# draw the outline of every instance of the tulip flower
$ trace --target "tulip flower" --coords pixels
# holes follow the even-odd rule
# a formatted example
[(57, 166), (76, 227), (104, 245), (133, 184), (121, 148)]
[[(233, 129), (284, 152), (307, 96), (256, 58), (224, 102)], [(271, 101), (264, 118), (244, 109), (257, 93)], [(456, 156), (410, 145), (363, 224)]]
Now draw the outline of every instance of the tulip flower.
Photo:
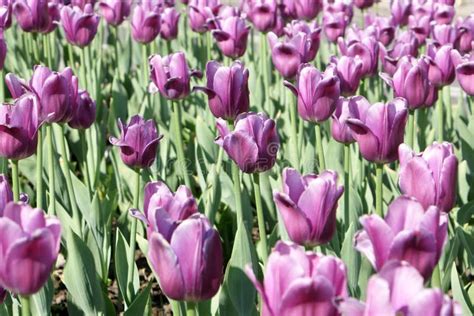
[(158, 144), (163, 136), (158, 134), (156, 126), (153, 120), (149, 120), (145, 121), (141, 116), (135, 115), (130, 120), (129, 125), (124, 125), (120, 119), (118, 121), (118, 126), (121, 132), (120, 138), (110, 137), (109, 141), (111, 144), (120, 148), (122, 161), (128, 166), (132, 168), (148, 168), (155, 162)]
[(337, 1), (332, 1), (332, 3), (328, 2), (325, 3), (324, 8), (324, 12), (335, 13), (344, 13), (344, 14), (347, 18), (349, 24), (351, 22), (354, 14), (353, 5), (352, 3), (348, 3), (343, 0), (335, 0)]
[(354, 137), (359, 145), (360, 152), (366, 160), (380, 164), (388, 163), (397, 160), (398, 156), (397, 150), (399, 145), (403, 142), (404, 131), (408, 113), (405, 99), (400, 98), (396, 98), (386, 104), (380, 103), (375, 103), (368, 108), (365, 116), (358, 119), (354, 118), (347, 119), (347, 123), (351, 129)]
[(13, 293), (24, 296), (28, 296), (37, 293), (48, 279), (59, 252), (60, 245), (61, 227), (59, 220), (55, 218), (45, 216), (44, 211), (40, 209), (33, 209), (28, 204), (10, 202), (3, 211), (3, 215), (0, 219), (0, 230), (9, 234), (2, 234), (2, 246), (0, 249), (0, 255), (2, 258), (2, 263), (0, 266), (0, 285)]
[(326, 256), (312, 252), (305, 252), (303, 247), (290, 243), (278, 241), (269, 258), (265, 268), (263, 284), (259, 281), (250, 267), (246, 266), (246, 274), (252, 282), (261, 296), (262, 300), (262, 316), (285, 315), (338, 315), (335, 301), (347, 297), (347, 275), (345, 266), (341, 260), (332, 256)]
[[(422, 204), (424, 208), (434, 205), (444, 212), (449, 212), (454, 206), (456, 198), (456, 189), (458, 160), (455, 155), (453, 145), (447, 142), (439, 143), (435, 142), (421, 153), (416, 155), (406, 144), (400, 145), (399, 150), (400, 167), (399, 182), (402, 193), (416, 198)], [(423, 182), (423, 186), (419, 185)]]
[(87, 4), (90, 4), (93, 8), (95, 5), (97, 0), (71, 0), (70, 2), (72, 6), (82, 8), (80, 9), (84, 9)]
[(332, 70), (333, 69), (328, 68), (325, 73), (322, 73), (313, 66), (309, 64), (305, 64), (300, 67), (297, 78), (296, 86), (288, 82), (285, 82), (285, 86), (289, 88), (298, 99), (298, 113), (304, 120), (316, 123), (321, 123), (328, 119), (334, 111), (340, 95), (339, 80)]
[(305, 20), (309, 21), (312, 20), (317, 17), (317, 16), (322, 9), (323, 5), (322, 0), (295, 0), (294, 2), (295, 14), (297, 19)]
[(365, 37), (359, 41), (354, 41), (346, 43), (341, 37), (338, 41), (339, 50), (343, 56), (358, 57), (362, 63), (361, 72), (364, 76), (373, 76), (377, 71), (378, 66), (379, 46), (378, 42), (374, 38), (370, 37)]
[(168, 240), (158, 232), (154, 232), (148, 237), (149, 243), (149, 249), (148, 256), (153, 269), (158, 278), (161, 289), (166, 296), (174, 300), (182, 300), (194, 302), (210, 299), (218, 292), (223, 275), (223, 252), (219, 234), (212, 226), (207, 218), (201, 214), (195, 214), (180, 223)]
[(450, 24), (452, 21), (455, 15), (455, 10), (453, 5), (451, 5), (440, 3), (435, 3), (434, 8), (434, 12), (433, 17), (437, 24)]
[(370, 106), (370, 104), (364, 97), (360, 96), (355, 96), (348, 99), (341, 97), (336, 104), (336, 109), (332, 116), (331, 134), (336, 141), (345, 144), (349, 144), (355, 142), (353, 135), (351, 130), (347, 124), (347, 119), (351, 118), (355, 118), (363, 121), (365, 118), (365, 114), (367, 110)]
[(159, 55), (154, 55), (150, 57), (149, 61), (151, 68), (151, 79), (153, 83), (162, 95), (164, 97), (171, 100), (177, 100), (185, 98), (190, 94), (190, 80), (192, 76), (200, 76), (200, 73), (196, 71), (190, 71), (188, 67), (185, 55), (183, 52), (177, 52), (163, 57)]
[(15, 105), (0, 105), (0, 156), (10, 159), (18, 160), (26, 158), (34, 154), (36, 150), (38, 138), (38, 130), (40, 123), (38, 109), (38, 103), (36, 97), (32, 94), (28, 93), (15, 100)]
[(203, 33), (209, 30), (208, 20), (211, 19), (218, 14), (221, 4), (220, 6), (219, 0), (190, 0), (188, 6), (189, 11), (188, 14), (190, 26), (194, 32)]
[(453, 44), (456, 38), (456, 30), (453, 25), (447, 24), (437, 24), (433, 26), (432, 31), (432, 37), (435, 43), (440, 46), (448, 44)]
[[(387, 46), (392, 42), (395, 36), (395, 28), (389, 18), (370, 15), (365, 16), (365, 22), (369, 27), (367, 28), (373, 27), (374, 29), (373, 35), (382, 45)], [(429, 27), (428, 32), (429, 34)]]
[(272, 30), (276, 24), (277, 18), (277, 4), (275, 0), (254, 0), (249, 3), (249, 7), (247, 13), (249, 19), (253, 24), (258, 31), (265, 33)]
[(323, 17), (323, 28), (327, 39), (331, 42), (335, 43), (339, 37), (343, 37), (347, 26), (349, 22), (347, 15), (343, 12), (338, 12), (332, 13), (328, 11), (325, 11)]
[(89, 45), (96, 35), (100, 19), (98, 15), (94, 13), (93, 8), (90, 4), (86, 4), (83, 10), (78, 7), (74, 7), (64, 6), (61, 11), (61, 23), (67, 40), (70, 44), (82, 47)]
[(370, 278), (367, 287), (366, 302), (361, 302), (355, 299), (350, 298), (343, 301), (339, 306), (339, 312), (344, 316), (385, 315), (439, 315), (462, 316), (462, 311), (461, 306), (447, 295), (443, 293), (441, 289), (432, 289), (424, 288), (424, 282), (423, 278), (418, 271), (406, 262), (395, 261), (391, 261), (378, 273)]
[(418, 40), (420, 44), (424, 44), (426, 40), (430, 34), (431, 30), (430, 17), (428, 16), (423, 16), (419, 18), (417, 18), (414, 16), (410, 16), (408, 25), (410, 30), (411, 30)]
[[(284, 28), (284, 32), (288, 39), (288, 42), (292, 43), (297, 48), (300, 53), (301, 57), (303, 63), (311, 62), (315, 58), (320, 46), (320, 37), (321, 29), (316, 22), (309, 24), (302, 21), (293, 21)], [(276, 43), (275, 38), (271, 40)]]
[(92, 100), (88, 92), (84, 90), (80, 90), (78, 94), (77, 103), (77, 107), (71, 119), (68, 124), (71, 128), (80, 129), (86, 129), (90, 127), (95, 121), (96, 117), (96, 102)]
[(276, 129), (276, 124), (274, 120), (270, 119), (263, 113), (251, 113), (249, 112), (238, 115), (235, 121), (235, 127), (232, 132), (228, 129), (225, 121), (221, 119), (217, 119), (217, 126), (220, 136), (216, 139), (216, 143), (224, 149), (232, 160), (235, 162), (242, 171), (248, 173), (263, 172), (272, 168), (275, 163), (278, 150), (280, 146), (279, 138)]
[(372, 6), (376, 1), (374, 0), (354, 0), (353, 3), (356, 7), (362, 10), (366, 9)]
[(451, 57), (452, 46), (449, 44), (439, 47), (438, 49), (433, 45), (428, 45), (427, 52), (428, 58), (427, 56), (426, 60), (429, 66), (428, 70), (429, 78), (430, 82), (434, 84), (439, 87), (450, 85), (454, 81), (455, 77), (455, 69), (454, 64)]
[(455, 41), (454, 46), (459, 52), (463, 54), (467, 54), (474, 50), (474, 44), (473, 46), (474, 38), (474, 15), (470, 15), (470, 16), (463, 20), (461, 18), (458, 22), (456, 28), (457, 32)]
[(152, 4), (150, 0), (143, 2), (135, 7), (132, 17), (131, 22), (132, 37), (136, 41), (143, 44), (149, 44), (157, 37), (160, 32), (161, 22), (161, 18), (159, 10), (159, 6)]
[(131, 5), (130, 0), (100, 0), (99, 7), (101, 11), (102, 16), (103, 16), (107, 23), (113, 26), (117, 26), (121, 24), (130, 14), (131, 9)]
[(389, 206), (384, 220), (378, 215), (365, 215), (359, 218), (364, 230), (357, 232), (354, 238), (355, 248), (365, 255), (375, 269), (379, 272), (391, 260), (406, 261), (419, 271), (425, 280), (429, 279), (442, 253), (447, 237), (447, 215), (443, 214), (436, 206), (431, 206), (426, 209), (416, 199), (405, 196), (396, 198)]
[(456, 68), (456, 73), (457, 79), (459, 83), (462, 88), (468, 95), (473, 96), (474, 96), (474, 61), (467, 61), (469, 62), (460, 63)]
[(230, 67), (221, 66), (218, 62), (214, 61), (207, 62), (206, 71), (207, 83), (206, 87), (196, 87), (195, 89), (201, 90), (207, 94), (209, 101), (209, 106), (212, 113), (216, 118), (222, 118), (226, 120), (235, 120), (238, 115), (249, 110), (249, 92), (248, 83), (249, 71), (238, 61), (234, 62)]
[(178, 32), (178, 26), (180, 17), (180, 13), (174, 8), (165, 8), (161, 14), (161, 18), (160, 37), (168, 41), (172, 40), (177, 38)]
[(340, 91), (341, 95), (346, 96), (351, 96), (355, 94), (359, 86), (361, 80), (363, 76), (362, 69), (363, 65), (362, 61), (359, 56), (353, 57), (347, 56), (343, 56), (338, 59), (334, 55), (331, 59), (331, 63), (330, 66), (336, 74), (339, 79), (340, 85)]
[(403, 26), (407, 25), (408, 21), (408, 18), (411, 12), (411, 1), (409, 0), (393, 0), (390, 7), (391, 11), (391, 15), (393, 23), (398, 26)]
[(3, 216), (3, 211), (5, 207), (8, 203), (13, 201), (13, 193), (9, 183), (6, 176), (4, 174), (0, 174), (0, 217)]
[(339, 199), (344, 191), (344, 187), (337, 184), (338, 176), (336, 172), (329, 170), (323, 172), (319, 175), (313, 174), (302, 176), (295, 169), (289, 168), (285, 168), (282, 175), (283, 181), (283, 192), (278, 192), (274, 193), (274, 200), (283, 220), (287, 232), (291, 240), (296, 243), (302, 245), (315, 245), (327, 243), (332, 239), (336, 229), (336, 213)]
[(247, 47), (247, 41), (250, 27), (246, 25), (245, 21), (243, 18), (236, 16), (230, 16), (216, 23), (216, 29), (211, 32), (217, 42), (217, 45), (224, 56), (234, 59), (238, 58), (244, 55)]
[(19, 0), (14, 2), (13, 7), (13, 13), (15, 16), (16, 20), (23, 31), (28, 32), (45, 32), (49, 27), (50, 19), (49, 14), (48, 1), (36, 0)]
[(5, 30), (11, 27), (12, 21), (13, 1), (9, 0), (0, 0), (0, 27), (4, 30)]

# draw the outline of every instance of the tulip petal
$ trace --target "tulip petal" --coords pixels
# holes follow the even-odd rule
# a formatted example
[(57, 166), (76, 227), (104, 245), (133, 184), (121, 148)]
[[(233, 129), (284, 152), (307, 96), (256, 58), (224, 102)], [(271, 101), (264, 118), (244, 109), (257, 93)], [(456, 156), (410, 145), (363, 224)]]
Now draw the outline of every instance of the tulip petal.
[(290, 236), (291, 240), (299, 244), (304, 244), (310, 240), (311, 230), (310, 221), (298, 207), (289, 197), (284, 194), (280, 193), (276, 193), (274, 196), (274, 200), (277, 207), (282, 217), (286, 230)]
[[(414, 157), (403, 165), (402, 166), (399, 176), (399, 184), (402, 193), (415, 197), (425, 208), (435, 203), (436, 193), (436, 188), (432, 173), (425, 160), (420, 157)], [(423, 186), (419, 185), (423, 182)]]
[(252, 172), (257, 162), (258, 156), (258, 147), (253, 138), (248, 135), (238, 131), (231, 134), (224, 138), (223, 147), (230, 157), (239, 167), (243, 172)]

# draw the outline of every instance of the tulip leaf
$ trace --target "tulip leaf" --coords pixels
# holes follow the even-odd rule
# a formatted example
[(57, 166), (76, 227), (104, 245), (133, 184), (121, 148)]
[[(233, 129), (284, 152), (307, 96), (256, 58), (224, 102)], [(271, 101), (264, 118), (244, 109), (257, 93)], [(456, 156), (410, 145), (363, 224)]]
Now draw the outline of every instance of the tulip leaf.
[(149, 283), (145, 289), (143, 289), (131, 304), (129, 308), (124, 312), (124, 316), (145, 315), (151, 315), (150, 292), (153, 284), (154, 283), (150, 282)]
[(359, 293), (358, 284), (359, 276), (359, 272), (361, 264), (361, 260), (359, 252), (353, 247), (353, 240), (356, 230), (354, 223), (351, 223), (347, 231), (342, 245), (341, 254), (341, 258), (346, 265), (347, 269), (348, 277), (348, 286), (351, 292), (354, 296)]
[(473, 201), (469, 201), (468, 203), (463, 205), (457, 212), (457, 221), (459, 225), (463, 225), (467, 224), (474, 214), (474, 199)]
[[(126, 306), (131, 306), (133, 301), (133, 297), (129, 297), (127, 289), (129, 283), (128, 276), (128, 268), (130, 263), (128, 261), (128, 254), (130, 246), (129, 246), (120, 230), (119, 229), (116, 237), (115, 258), (115, 268), (120, 291), (125, 300)], [(134, 266), (133, 285), (133, 292), (137, 293), (139, 286), (139, 281), (138, 270), (134, 261), (135, 268)]]
[(51, 305), (53, 297), (54, 291), (54, 287), (51, 278), (49, 278), (45, 285), (42, 287), (40, 291), (31, 296), (31, 311), (32, 315), (51, 315)]
[(474, 311), (473, 307), (466, 292), (461, 283), (456, 267), (455, 263), (453, 263), (451, 267), (451, 282), (453, 298), (458, 302), (459, 302), (461, 306), (463, 311), (463, 315), (471, 315)]
[(196, 119), (196, 138), (198, 143), (204, 150), (204, 151), (212, 161), (217, 160), (217, 155), (219, 147), (213, 142), (216, 137), (215, 132), (212, 132), (208, 125), (199, 114)]

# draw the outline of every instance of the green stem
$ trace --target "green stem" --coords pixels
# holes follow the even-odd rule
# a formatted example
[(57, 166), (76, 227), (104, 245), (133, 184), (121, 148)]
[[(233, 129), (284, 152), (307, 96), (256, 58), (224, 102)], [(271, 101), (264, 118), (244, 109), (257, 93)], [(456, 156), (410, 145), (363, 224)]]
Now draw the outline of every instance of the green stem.
[(319, 124), (315, 124), (315, 125), (316, 145), (317, 149), (319, 164), (319, 173), (320, 173), (326, 169), (324, 154), (322, 141), (321, 132), (321, 128)]
[(260, 46), (261, 53), (261, 57), (260, 64), (261, 70), (260, 70), (263, 76), (264, 100), (263, 109), (268, 109), (269, 90), (268, 57), (268, 51), (266, 35), (265, 33), (261, 33), (261, 48)]
[(446, 122), (448, 130), (451, 130), (452, 124), (452, 119), (453, 119), (452, 115), (451, 96), (450, 86), (448, 85), (449, 86), (445, 86), (442, 91), (443, 95), (443, 102), (446, 108)]
[[(298, 170), (300, 166), (299, 156), (298, 149), (298, 140), (297, 125), (298, 121), (297, 110), (297, 98), (295, 104), (292, 103), (290, 106), (290, 121), (291, 127), (290, 131), (291, 135), (290, 144), (291, 148), (291, 155), (293, 167)], [(285, 90), (285, 94), (287, 93)]]
[(21, 315), (24, 316), (30, 316), (31, 314), (30, 302), (30, 298), (27, 296), (20, 296), (21, 306)]
[(408, 145), (412, 148), (414, 147), (414, 133), (415, 127), (414, 110), (410, 110), (409, 112), (407, 137), (407, 141)]
[(148, 71), (148, 45), (144, 44), (140, 46), (142, 46), (142, 85), (144, 89), (145, 97), (145, 101), (143, 105), (140, 107), (144, 107), (140, 109), (140, 113), (149, 107), (151, 102), (150, 99), (150, 95), (148, 92), (148, 80), (149, 76)]
[(83, 160), (83, 170), (84, 178), (86, 185), (88, 189), (89, 197), (90, 200), (92, 200), (92, 191), (90, 175), (87, 156), (88, 149), (87, 144), (85, 132), (86, 131), (81, 129), (80, 131), (79, 129), (79, 134), (81, 149)]
[(36, 154), (36, 190), (36, 207), (42, 209), (44, 208), (43, 203), (43, 176), (42, 178), (43, 172), (43, 136), (42, 138), (43, 133), (42, 128), (38, 128), (38, 142)]
[(219, 204), (217, 203), (220, 202), (216, 199), (217, 195), (217, 191), (219, 187), (220, 181), (219, 183), (220, 176), (219, 178), (223, 157), (223, 153), (224, 151), (222, 147), (220, 147), (216, 164), (214, 174), (212, 185), (212, 193), (211, 197), (207, 200), (206, 207), (206, 215), (209, 219), (212, 225), (215, 221), (215, 218)]
[(40, 57), (39, 50), (38, 45), (39, 47), (39, 41), (37, 41), (37, 34), (33, 33), (31, 33), (31, 35), (33, 38), (33, 53), (36, 63), (40, 63), (41, 58)]
[(437, 105), (436, 104), (437, 120), (437, 136), (438, 142), (442, 142), (444, 138), (443, 114), (443, 98), (440, 96), (438, 96)]
[[(137, 219), (133, 217), (130, 217), (131, 222), (130, 243), (129, 251), (128, 256), (128, 267), (127, 278), (128, 282), (127, 289), (127, 295), (131, 303), (135, 294), (133, 286), (133, 278), (135, 263), (135, 255), (136, 239), (137, 223)], [(139, 200), (141, 189), (140, 184), (141, 186), (141, 174), (139, 168), (136, 171), (136, 180), (135, 178), (136, 185), (136, 189), (133, 202), (133, 207), (138, 210), (139, 207)]]
[(210, 61), (212, 58), (212, 43), (211, 32), (206, 32), (207, 48), (207, 61)]
[(190, 179), (186, 165), (186, 161), (184, 151), (182, 135), (181, 114), (181, 109), (180, 104), (177, 100), (172, 102), (173, 110), (173, 120), (175, 139), (176, 151), (178, 162), (178, 166), (186, 186), (191, 189), (191, 183)]
[(46, 128), (47, 135), (48, 157), (48, 175), (49, 185), (48, 183), (49, 189), (49, 207), (48, 212), (51, 215), (57, 215), (56, 209), (55, 196), (55, 168), (54, 155), (53, 136), (52, 125), (48, 124)]
[(240, 172), (239, 168), (235, 162), (233, 162), (232, 165), (232, 179), (233, 183), (234, 195), (236, 205), (237, 223), (239, 225), (244, 222), (243, 221), (244, 217), (243, 216), (243, 211), (241, 193)]
[(382, 184), (383, 176), (383, 164), (377, 164), (376, 167), (376, 214), (380, 216), (381, 217), (383, 217), (383, 210), (382, 206), (383, 200), (383, 186), (382, 188), (383, 182)]
[(119, 76), (119, 78), (122, 78), (120, 63), (119, 59), (120, 53), (120, 44), (118, 34), (118, 26), (112, 28), (114, 31), (114, 41), (115, 57), (115, 61)]
[(4, 71), (2, 68), (0, 71), (0, 102), (5, 102), (5, 86), (4, 81), (5, 83), (4, 76)]
[(256, 208), (259, 233), (260, 240), (262, 247), (262, 260), (264, 265), (266, 264), (268, 256), (267, 236), (265, 226), (265, 220), (263, 210), (261, 194), (260, 187), (260, 178), (258, 173), (253, 173), (253, 181), (255, 197)]
[(350, 217), (350, 207), (349, 203), (350, 199), (350, 155), (351, 154), (350, 149), (350, 145), (345, 143), (344, 148), (344, 222), (346, 226), (346, 230), (349, 227), (351, 218)]
[(87, 90), (88, 86), (87, 84), (86, 73), (87, 72), (86, 65), (86, 59), (85, 48), (81, 48), (80, 51), (80, 77), (82, 78), (79, 78), (83, 88)]
[(18, 202), (20, 194), (19, 193), (19, 175), (18, 164), (18, 160), (11, 160), (12, 169), (12, 173), (13, 191), (13, 197), (15, 202)]
[(186, 302), (186, 315), (189, 316), (196, 316), (196, 307), (195, 303), (191, 302)]
[(47, 34), (43, 34), (42, 37), (44, 50), (46, 54), (47, 60), (47, 65), (50, 69), (52, 66), (52, 61), (50, 47), (49, 35)]

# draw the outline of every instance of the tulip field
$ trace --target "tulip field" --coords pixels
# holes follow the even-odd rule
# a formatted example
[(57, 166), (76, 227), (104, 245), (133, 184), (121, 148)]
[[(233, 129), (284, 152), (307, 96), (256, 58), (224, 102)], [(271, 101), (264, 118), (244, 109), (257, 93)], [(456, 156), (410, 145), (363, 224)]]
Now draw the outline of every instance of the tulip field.
[(0, 281), (0, 316), (72, 315), (307, 316), (435, 316), (474, 315), (474, 3), (456, 0), (149, 0), (0, 0)]

